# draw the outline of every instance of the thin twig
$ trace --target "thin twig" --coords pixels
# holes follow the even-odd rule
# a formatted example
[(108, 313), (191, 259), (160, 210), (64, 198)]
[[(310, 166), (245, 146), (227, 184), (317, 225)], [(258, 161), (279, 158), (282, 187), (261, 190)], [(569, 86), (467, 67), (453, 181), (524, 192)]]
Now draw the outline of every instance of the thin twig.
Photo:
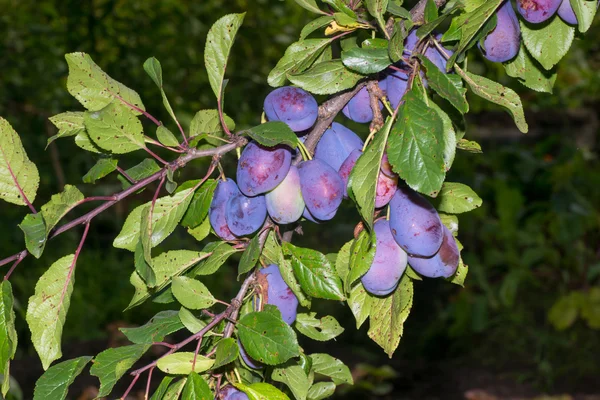
[(7, 273), (4, 277), (4, 280), (8, 280), (15, 269), (20, 262), (26, 257), (28, 253), (26, 251), (24, 252), (19, 253), (19, 256), (11, 267)]
[(139, 378), (140, 375), (136, 375), (129, 386), (125, 392), (120, 398), (120, 400), (124, 400), (130, 392)]
[(116, 170), (127, 180), (132, 184), (136, 184), (137, 182), (137, 181), (127, 174), (125, 170), (118, 166), (116, 166)]

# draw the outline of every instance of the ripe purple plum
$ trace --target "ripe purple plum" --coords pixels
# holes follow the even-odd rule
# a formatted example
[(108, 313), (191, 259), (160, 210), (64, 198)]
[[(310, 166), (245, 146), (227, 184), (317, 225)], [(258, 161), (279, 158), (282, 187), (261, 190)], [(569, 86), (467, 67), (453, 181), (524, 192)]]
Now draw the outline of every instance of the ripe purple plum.
[(263, 368), (263, 364), (251, 358), (247, 353), (240, 340), (238, 339), (237, 344), (238, 342), (239, 353), (242, 359), (247, 366), (253, 369), (261, 369)]
[[(366, 87), (363, 87), (345, 106), (342, 111), (345, 116), (351, 120), (358, 123), (367, 123), (373, 121), (373, 111), (370, 102), (370, 95)], [(385, 91), (386, 89), (386, 81), (382, 79), (379, 83), (380, 88)], [(379, 108), (383, 109), (383, 104), (379, 101)]]
[(248, 400), (249, 399), (247, 395), (234, 387), (230, 385), (220, 389), (218, 399), (216, 397), (216, 400)]
[(425, 257), (431, 257), (438, 251), (442, 243), (443, 237), (443, 226), (436, 210), (424, 197), (407, 187), (399, 187), (392, 199), (390, 203), (390, 226), (392, 234), (397, 243), (410, 255)]
[(531, 23), (540, 23), (545, 21), (552, 17), (557, 12), (562, 0), (517, 0), (516, 3), (518, 12), (522, 15), (525, 20)]
[(281, 121), (286, 123), (293, 131), (298, 132), (306, 130), (313, 126), (318, 116), (318, 104), (312, 95), (302, 89), (296, 87), (286, 86), (274, 90), (265, 98), (264, 105), (265, 114), (270, 121)]
[(301, 191), (308, 210), (312, 216), (319, 220), (329, 220), (334, 217), (343, 198), (343, 183), (336, 170), (322, 160), (315, 159), (301, 163), (298, 168), (300, 179)]
[(264, 195), (253, 197), (248, 197), (240, 193), (232, 196), (227, 203), (225, 213), (227, 224), (232, 233), (237, 236), (243, 236), (248, 235), (258, 230), (263, 224), (267, 215), (266, 201)]
[(419, 40), (416, 33), (416, 29), (413, 29), (406, 38), (404, 42), (404, 52), (405, 54), (410, 56), (414, 50), (416, 45), (417, 44)]
[(268, 213), (275, 222), (279, 224), (288, 224), (297, 221), (302, 215), (305, 208), (305, 204), (301, 194), (300, 179), (297, 167), (292, 164), (284, 180), (274, 189), (265, 195), (267, 209)]
[(213, 196), (209, 211), (209, 221), (216, 234), (224, 240), (235, 240), (236, 236), (231, 231), (226, 220), (226, 206), (229, 199), (236, 195), (241, 194), (235, 182), (231, 179), (228, 178), (224, 181), (219, 181), (215, 190)]
[(326, 130), (316, 147), (314, 157), (330, 165), (335, 171), (339, 170), (340, 166), (351, 152), (355, 149), (361, 149), (364, 143), (353, 131), (336, 122), (334, 122), (330, 128)]
[(433, 257), (425, 258), (409, 256), (408, 261), (413, 269), (420, 274), (426, 277), (435, 278), (440, 277), (449, 278), (455, 273), (459, 263), (460, 256), (456, 241), (448, 228), (443, 225), (443, 242), (438, 252)]
[(239, 188), (246, 196), (254, 196), (265, 193), (273, 189), (282, 182), (289, 170), (291, 163), (292, 156), (289, 148), (285, 146), (278, 146), (271, 148), (264, 147), (254, 142), (250, 142), (244, 149), (238, 162), (237, 173), (236, 175)]
[(285, 282), (277, 265), (271, 264), (257, 272), (259, 285), (264, 286), (266, 280), (267, 292), (265, 302), (272, 305), (276, 306), (282, 314), (282, 319), (290, 326), (296, 319), (298, 304), (298, 300), (293, 292)]
[(384, 219), (378, 221), (374, 224), (374, 228), (376, 239), (376, 253), (370, 268), (361, 280), (365, 288), (369, 293), (380, 296), (385, 296), (392, 292), (397, 286), (400, 279), (406, 268), (407, 262), (407, 254), (396, 242), (391, 233), (389, 222)]
[(386, 175), (389, 177), (393, 177), (397, 176), (393, 171), (386, 152), (384, 152), (381, 163), (381, 171)]
[(399, 71), (391, 71), (391, 69), (389, 74), (386, 78), (386, 91), (387, 97), (393, 109), (397, 108), (405, 93), (407, 89), (408, 81), (409, 77), (406, 73)]
[(315, 223), (319, 224), (319, 221), (313, 216), (312, 215), (308, 209), (308, 208), (305, 207), (305, 208), (302, 215), (303, 217), (312, 222)]
[(344, 188), (343, 191), (343, 197), (346, 198), (348, 197), (347, 189), (349, 177), (352, 170), (358, 158), (362, 155), (362, 151), (355, 149), (348, 156), (344, 161), (337, 172), (342, 180)]
[[(577, 17), (571, 5), (570, 0), (563, 0), (557, 12), (561, 19), (567, 23), (573, 25), (577, 25), (578, 21)], [(597, 2), (597, 6), (600, 5), (600, 0)]]
[[(425, 52), (425, 56), (434, 64), (436, 65), (438, 69), (444, 73), (446, 73), (447, 61), (446, 57), (442, 53), (432, 42), (429, 46)], [(444, 51), (448, 58), (452, 56), (454, 53), (453, 51), (443, 47)], [(436, 34), (435, 37), (439, 42), (443, 36), (440, 34)]]
[(497, 11), (497, 24), (494, 30), (487, 35), (480, 49), (485, 57), (492, 62), (505, 62), (512, 59), (518, 54), (520, 46), (520, 28), (518, 19), (511, 5), (510, 1), (506, 1)]
[(375, 208), (380, 208), (386, 206), (390, 202), (394, 195), (397, 189), (398, 180), (398, 176), (390, 177), (385, 174), (380, 170), (377, 183), (376, 190), (375, 204)]

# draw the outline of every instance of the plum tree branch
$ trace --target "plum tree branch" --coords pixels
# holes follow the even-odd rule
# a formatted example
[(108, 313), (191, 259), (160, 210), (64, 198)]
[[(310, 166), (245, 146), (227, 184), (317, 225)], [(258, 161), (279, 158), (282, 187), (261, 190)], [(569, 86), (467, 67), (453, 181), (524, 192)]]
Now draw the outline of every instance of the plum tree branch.
[[(422, 25), (424, 22), (424, 13), (426, 5), (428, 0), (420, 0), (410, 11), (411, 16), (413, 21), (416, 25)], [(434, 0), (435, 3), (438, 9), (444, 5), (448, 0)]]

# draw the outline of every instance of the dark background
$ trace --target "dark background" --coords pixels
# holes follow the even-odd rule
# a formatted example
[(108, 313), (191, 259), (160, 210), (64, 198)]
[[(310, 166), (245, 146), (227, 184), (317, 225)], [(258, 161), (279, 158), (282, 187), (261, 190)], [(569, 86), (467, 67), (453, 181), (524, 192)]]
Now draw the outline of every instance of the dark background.
[[(526, 89), (505, 75), (502, 67), (475, 59), (469, 69), (511, 86), (522, 94), (531, 133), (522, 136), (504, 112), (472, 96), (467, 138), (481, 142), (484, 155), (459, 152), (447, 180), (468, 183), (485, 201), (480, 210), (460, 216), (459, 238), (465, 247), (463, 256), (470, 269), (464, 289), (439, 280), (416, 282), (414, 305), (399, 348), (391, 361), (366, 335), (366, 325), (357, 331), (350, 311), (335, 302), (314, 304), (320, 314), (333, 313), (347, 329), (337, 340), (323, 345), (308, 341), (301, 343), (309, 352), (328, 351), (349, 364), (358, 383), (353, 387), (340, 388), (340, 399), (481, 399), (534, 397), (543, 393), (568, 394), (576, 398), (599, 393), (600, 317), (600, 163), (598, 159), (598, 110), (600, 94), (600, 29), (596, 25), (583, 41), (579, 37), (561, 65), (554, 95), (539, 94)], [(63, 55), (73, 51), (86, 51), (109, 75), (139, 92), (149, 112), (170, 124), (156, 87), (142, 69), (143, 60), (153, 55), (162, 62), (166, 92), (184, 128), (197, 110), (217, 107), (202, 64), (205, 36), (212, 23), (226, 13), (247, 11), (227, 72), (226, 111), (241, 128), (259, 124), (263, 98), (269, 91), (265, 76), (312, 16), (291, 1), (259, 0), (197, 1), (175, 0), (0, 0), (0, 112), (19, 132), (29, 156), (40, 167), (41, 183), (35, 205), (42, 205), (66, 183), (74, 183), (87, 195), (107, 195), (120, 189), (114, 174), (95, 185), (83, 185), (81, 178), (96, 161), (95, 155), (81, 151), (68, 139), (62, 139), (45, 149), (47, 138), (57, 132), (46, 118), (66, 110), (82, 110), (66, 90), (67, 67)], [(94, 355), (110, 345), (123, 343), (116, 327), (143, 323), (158, 311), (169, 306), (149, 302), (123, 314), (133, 292), (128, 280), (134, 265), (131, 253), (110, 246), (130, 209), (148, 200), (149, 192), (124, 201), (94, 220), (76, 272), (76, 283), (63, 337), (64, 357)], [(11, 277), (16, 297), (19, 349), (11, 371), (27, 399), (43, 369), (30, 343), (24, 316), (27, 302), (41, 273), (56, 259), (73, 251), (82, 231), (75, 229), (52, 241), (39, 261), (28, 256)], [(305, 224), (305, 233), (296, 243), (334, 253), (349, 239), (358, 216), (348, 201), (332, 222), (318, 226)], [(5, 203), (0, 207), (1, 258), (22, 250), (25, 242), (17, 225), (28, 210)], [(216, 296), (228, 300), (236, 290), (236, 260), (231, 260), (218, 274), (203, 280)], [(202, 248), (182, 228), (161, 247)], [(86, 399), (98, 381), (89, 377), (78, 379), (72, 390), (73, 398)], [(177, 181), (200, 177), (206, 171), (204, 161), (195, 161)], [(135, 153), (119, 164), (125, 169), (136, 164), (144, 155)], [(363, 135), (367, 127), (347, 124)], [(124, 391), (125, 381), (114, 390), (115, 397)], [(232, 156), (227, 170), (233, 175), (234, 161)], [(154, 129), (144, 121), (148, 134)]]

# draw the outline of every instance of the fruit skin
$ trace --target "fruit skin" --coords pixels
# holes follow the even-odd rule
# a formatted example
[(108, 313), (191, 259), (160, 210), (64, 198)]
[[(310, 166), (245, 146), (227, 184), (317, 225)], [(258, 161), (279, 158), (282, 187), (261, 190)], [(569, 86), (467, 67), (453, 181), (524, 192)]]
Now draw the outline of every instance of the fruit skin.
[(219, 181), (215, 190), (213, 196), (209, 211), (209, 221), (216, 234), (224, 240), (235, 240), (236, 236), (231, 231), (226, 220), (226, 208), (228, 200), (234, 196), (240, 194), (240, 192), (235, 182), (228, 177), (226, 181)]
[(319, 224), (320, 222), (313, 216), (312, 215), (309, 210), (305, 207), (302, 216), (308, 220), (314, 223)]
[(522, 15), (525, 20), (532, 23), (540, 23), (545, 21), (552, 17), (557, 12), (562, 0), (517, 0), (516, 3), (518, 12)]
[(407, 254), (398, 245), (391, 234), (389, 222), (384, 219), (378, 221), (374, 224), (374, 228), (376, 239), (376, 253), (370, 268), (365, 275), (362, 276), (361, 280), (365, 288), (369, 293), (380, 296), (385, 296), (395, 290), (402, 275), (406, 269), (407, 261)]
[(312, 95), (302, 89), (289, 86), (274, 89), (265, 99), (264, 104), (264, 110), (267, 117), (270, 121), (281, 121), (286, 123), (293, 131), (298, 132), (309, 129), (316, 121), (318, 114), (318, 104)]
[(390, 228), (395, 240), (409, 255), (425, 257), (433, 256), (439, 249), (442, 243), (443, 237), (443, 226), (436, 210), (424, 197), (407, 187), (400, 187), (394, 195), (390, 203)]
[(386, 89), (387, 97), (393, 109), (397, 108), (405, 93), (407, 88), (408, 82), (408, 75), (403, 72), (397, 71), (392, 71), (386, 78)]
[(239, 349), (239, 353), (241, 357), (247, 366), (253, 369), (261, 369), (263, 368), (263, 364), (253, 359), (248, 355), (243, 346), (240, 340), (238, 339), (237, 341)]
[(267, 284), (266, 303), (276, 306), (282, 314), (282, 319), (290, 326), (296, 319), (298, 304), (298, 299), (283, 279), (278, 266), (274, 264), (271, 264), (257, 272), (259, 284), (264, 285), (265, 279)]
[(420, 274), (426, 277), (434, 278), (441, 277), (448, 278), (454, 275), (458, 266), (460, 256), (456, 241), (447, 227), (443, 226), (444, 235), (442, 244), (438, 252), (432, 257), (428, 258), (424, 258), (409, 256), (408, 261), (413, 269)]
[(244, 196), (241, 192), (230, 198), (227, 203), (225, 213), (227, 224), (232, 233), (237, 236), (243, 236), (248, 235), (258, 230), (263, 224), (266, 218), (267, 213), (265, 197), (263, 196), (250, 197)]
[(301, 163), (298, 168), (300, 179), (301, 191), (308, 210), (313, 217), (319, 220), (329, 220), (334, 217), (343, 198), (343, 183), (336, 170), (322, 160), (315, 159)]
[(355, 149), (350, 153), (346, 159), (339, 168), (338, 173), (343, 183), (343, 197), (348, 199), (348, 195), (347, 188), (348, 184), (349, 176), (354, 166), (358, 159), (362, 155), (362, 151)]
[[(432, 43), (425, 52), (425, 56), (433, 63), (434, 63), (441, 72), (446, 73), (447, 60), (437, 47)], [(455, 52), (444, 47), (443, 46), (445, 54), (450, 58)], [(438, 42), (441, 40), (442, 36), (441, 34), (436, 34), (435, 37)]]
[(567, 23), (573, 25), (579, 24), (578, 23), (578, 21), (574, 11), (570, 3), (570, 0), (563, 0), (557, 12), (561, 19)]
[(387, 176), (380, 170), (377, 183), (376, 190), (375, 204), (375, 208), (380, 208), (386, 206), (391, 200), (395, 193), (397, 189), (398, 180), (398, 176), (392, 177)]
[(279, 224), (288, 224), (297, 221), (302, 215), (305, 208), (305, 204), (301, 194), (300, 179), (297, 167), (292, 165), (283, 181), (274, 189), (265, 195), (267, 209), (268, 213), (275, 222)]
[(393, 177), (397, 175), (393, 172), (391, 164), (389, 162), (388, 157), (386, 152), (384, 152), (382, 159), (380, 169), (381, 167), (381, 172), (382, 172), (389, 177)]
[(497, 25), (494, 30), (487, 35), (482, 46), (479, 47), (484, 57), (493, 62), (505, 62), (510, 60), (518, 54), (520, 46), (520, 28), (518, 19), (511, 5), (510, 1), (506, 1), (497, 11)]
[(244, 149), (238, 162), (236, 177), (239, 188), (244, 195), (249, 196), (254, 196), (265, 193), (273, 189), (282, 182), (289, 170), (292, 157), (290, 149), (284, 146), (278, 146), (271, 148), (264, 147), (254, 142), (250, 142)]
[[(367, 123), (373, 121), (373, 112), (370, 103), (370, 96), (366, 87), (363, 87), (345, 106), (342, 111), (345, 116), (351, 120), (358, 123)], [(382, 79), (379, 83), (380, 88), (385, 91), (386, 89), (386, 81)], [(383, 104), (379, 101), (379, 108), (383, 109)]]
[(363, 141), (351, 130), (336, 122), (334, 122), (330, 128), (326, 130), (316, 147), (314, 158), (321, 160), (330, 165), (337, 172), (343, 162), (354, 149), (362, 149)]
[(221, 400), (247, 400), (249, 399), (247, 395), (234, 387), (230, 385), (220, 389), (219, 397), (214, 400), (216, 400), (220, 399)]

